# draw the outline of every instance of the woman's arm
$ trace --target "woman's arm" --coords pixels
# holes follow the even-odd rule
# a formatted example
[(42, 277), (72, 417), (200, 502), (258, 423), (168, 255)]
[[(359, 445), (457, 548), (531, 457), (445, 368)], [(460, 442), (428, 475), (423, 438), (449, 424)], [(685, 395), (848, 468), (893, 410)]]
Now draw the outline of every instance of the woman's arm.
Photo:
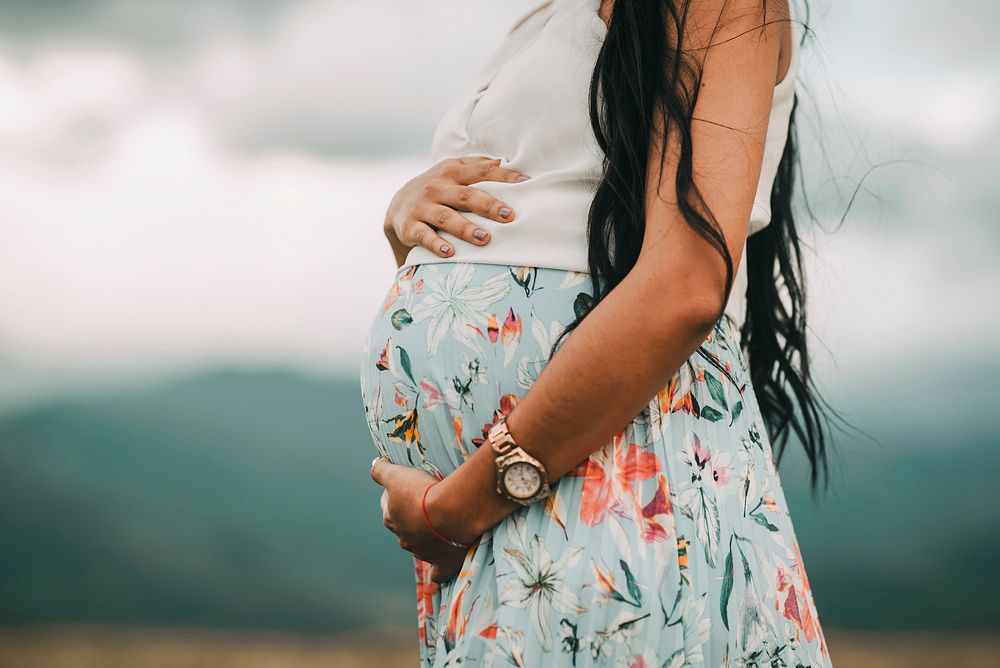
[[(669, 146), (662, 174), (659, 169), (660, 143), (650, 147), (646, 230), (638, 262), (618, 286), (599, 303), (557, 351), (507, 421), (511, 433), (521, 447), (544, 464), (552, 482), (567, 473), (622, 430), (638, 414), (706, 338), (721, 310), (726, 271), (723, 257), (683, 221), (674, 198), (677, 146)], [(703, 77), (692, 128), (694, 177), (706, 202), (723, 229), (734, 263), (738, 267), (759, 177), (779, 57), (782, 22), (760, 29), (763, 19), (760, 0), (716, 1), (692, 4), (690, 20), (695, 27), (685, 41), (704, 57)], [(493, 448), (482, 447), (428, 494), (428, 513), (439, 530), (457, 540), (469, 542), (519, 507), (497, 494)], [(709, 50), (704, 48), (717, 21), (719, 29)], [(769, 8), (768, 19), (773, 20), (776, 12)]]

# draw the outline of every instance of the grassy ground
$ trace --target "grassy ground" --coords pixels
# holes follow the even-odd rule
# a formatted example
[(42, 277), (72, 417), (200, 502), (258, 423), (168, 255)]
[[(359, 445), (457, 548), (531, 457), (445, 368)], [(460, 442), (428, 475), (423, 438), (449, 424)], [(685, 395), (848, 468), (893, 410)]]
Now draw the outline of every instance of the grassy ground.
[[(415, 650), (408, 631), (396, 629), (330, 637), (319, 637), (266, 633), (241, 633), (199, 630), (104, 627), (39, 627), (0, 630), (0, 666), (22, 668), (357, 668), (376, 666), (380, 668), (413, 667), (417, 663)], [(928, 634), (883, 634), (831, 630), (827, 633), (835, 667), (843, 668), (994, 668), (1000, 664), (1000, 635)]]

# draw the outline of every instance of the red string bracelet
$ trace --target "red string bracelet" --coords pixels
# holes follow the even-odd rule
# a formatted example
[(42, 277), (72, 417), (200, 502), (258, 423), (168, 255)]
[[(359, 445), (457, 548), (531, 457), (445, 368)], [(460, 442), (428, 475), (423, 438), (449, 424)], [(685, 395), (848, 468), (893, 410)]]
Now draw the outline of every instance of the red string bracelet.
[(426, 498), (427, 494), (432, 487), (440, 482), (440, 479), (428, 485), (423, 494), (422, 499), (422, 512), (426, 522), (431, 531), (436, 537), (454, 547), (466, 549), (472, 548), (473, 544), (466, 544), (455, 541), (448, 538), (438, 531), (433, 525), (429, 517), (426, 507)]

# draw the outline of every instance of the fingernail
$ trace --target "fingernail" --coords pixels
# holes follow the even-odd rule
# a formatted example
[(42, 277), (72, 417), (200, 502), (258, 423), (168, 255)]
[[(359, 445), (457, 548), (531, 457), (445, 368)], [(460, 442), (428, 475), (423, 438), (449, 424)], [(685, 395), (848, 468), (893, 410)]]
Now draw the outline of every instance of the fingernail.
[(445, 254), (449, 253), (450, 251), (450, 246), (447, 244), (442, 244), (440, 248), (441, 252)]
[(511, 214), (512, 213), (511, 209), (505, 206), (505, 207), (500, 208), (499, 212), (499, 216), (502, 218), (508, 218)]
[(516, 180), (516, 182), (521, 182), (526, 181), (530, 179), (530, 177), (524, 175), (520, 175)]
[(480, 229), (476, 229), (473, 234), (476, 239), (482, 240), (486, 238), (487, 234), (488, 233), (484, 230)]

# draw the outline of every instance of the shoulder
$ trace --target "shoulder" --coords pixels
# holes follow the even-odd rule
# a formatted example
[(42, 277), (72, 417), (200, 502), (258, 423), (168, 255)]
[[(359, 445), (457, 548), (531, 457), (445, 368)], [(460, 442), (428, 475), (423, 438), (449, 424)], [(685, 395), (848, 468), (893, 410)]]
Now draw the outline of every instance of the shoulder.
[(789, 0), (705, 0), (690, 3), (688, 13), (680, 27), (675, 23), (672, 27), (683, 31), (682, 49), (718, 81), (720, 70), (732, 70), (742, 76), (753, 76), (756, 71), (771, 78), (760, 82), (771, 90), (781, 78), (777, 72), (787, 66), (790, 53), (792, 30)]
[(791, 17), (789, 0), (703, 0), (699, 2), (691, 2), (688, 6), (684, 29), (685, 36), (690, 48), (705, 48), (742, 37), (752, 35), (759, 39), (768, 40), (778, 38), (787, 30)]
[(513, 33), (528, 20), (532, 17), (552, 4), (552, 0), (548, 0), (537, 7), (519, 20), (512, 28), (510, 32)]

